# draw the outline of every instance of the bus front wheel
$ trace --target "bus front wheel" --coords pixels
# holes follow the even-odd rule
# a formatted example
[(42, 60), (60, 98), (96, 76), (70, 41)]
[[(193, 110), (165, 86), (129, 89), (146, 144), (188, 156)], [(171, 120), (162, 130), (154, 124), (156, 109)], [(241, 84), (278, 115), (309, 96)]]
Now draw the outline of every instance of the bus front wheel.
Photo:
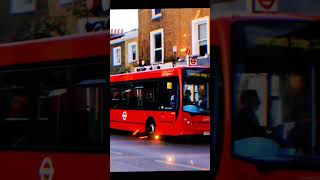
[(149, 138), (152, 138), (155, 133), (155, 122), (152, 120), (148, 120), (146, 124), (146, 133)]

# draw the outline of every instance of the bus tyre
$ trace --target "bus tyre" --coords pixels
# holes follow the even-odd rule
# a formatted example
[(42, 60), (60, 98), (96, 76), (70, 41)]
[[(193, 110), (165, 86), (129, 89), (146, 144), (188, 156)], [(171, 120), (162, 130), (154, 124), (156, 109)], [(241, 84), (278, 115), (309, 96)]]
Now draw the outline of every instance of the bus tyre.
[(146, 133), (149, 139), (151, 139), (155, 133), (155, 125), (154, 121), (150, 120), (152, 121), (148, 121), (146, 125)]

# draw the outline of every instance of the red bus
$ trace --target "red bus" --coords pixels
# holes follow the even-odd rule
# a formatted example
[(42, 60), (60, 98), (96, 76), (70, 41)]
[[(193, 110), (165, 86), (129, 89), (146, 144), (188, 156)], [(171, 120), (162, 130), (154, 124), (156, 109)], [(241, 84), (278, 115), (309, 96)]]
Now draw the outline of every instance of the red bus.
[(0, 79), (1, 83), (0, 92), (0, 151), (1, 167), (0, 179), (107, 179), (109, 166), (107, 126), (105, 110), (106, 102), (106, 82), (105, 78), (107, 73), (108, 47), (109, 34), (105, 32), (89, 33), (85, 35), (76, 35), (12, 43), (0, 45), (1, 60), (0, 65)]
[(176, 67), (172, 68), (160, 69), (125, 74), (111, 75), (110, 79), (111, 91), (111, 96), (112, 100), (110, 114), (110, 128), (135, 132), (146, 133), (151, 137), (154, 135), (179, 136), (184, 135), (209, 135), (210, 131), (210, 124), (209, 87), (209, 68), (203, 67)]
[(212, 54), (215, 64), (213, 68), (214, 94), (214, 107), (213, 136), (214, 140), (212, 152), (212, 159), (215, 165), (213, 169), (216, 173), (216, 179), (243, 180), (251, 180), (260, 179), (264, 180), (287, 179), (295, 180), (310, 179), (320, 179), (320, 118), (319, 104), (320, 42), (320, 23), (315, 18), (287, 16), (283, 15), (277, 17), (275, 16), (228, 17), (213, 19), (211, 23), (211, 34)]

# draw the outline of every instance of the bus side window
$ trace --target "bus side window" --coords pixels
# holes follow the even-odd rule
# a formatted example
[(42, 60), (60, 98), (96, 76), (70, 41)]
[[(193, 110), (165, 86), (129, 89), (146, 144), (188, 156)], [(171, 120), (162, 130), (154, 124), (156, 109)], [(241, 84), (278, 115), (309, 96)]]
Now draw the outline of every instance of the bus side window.
[(176, 103), (175, 100), (176, 102), (175, 98), (176, 98), (174, 93), (172, 91), (171, 93), (170, 100), (170, 104), (172, 108), (174, 108)]
[(137, 107), (138, 98), (135, 92), (135, 89), (131, 88), (129, 89), (127, 89), (129, 97), (128, 107), (132, 109), (136, 109)]
[(133, 92), (134, 100), (133, 98), (134, 102), (133, 103), (136, 109), (143, 109), (143, 101), (142, 90), (145, 88), (143, 84), (141, 83), (134, 83), (133, 86), (132, 90)]
[(110, 88), (112, 89), (111, 92), (112, 93), (111, 96), (112, 97), (111, 106), (113, 108), (118, 108), (120, 106), (121, 100), (121, 89), (119, 88), (113, 87), (115, 88)]
[(160, 91), (159, 95), (160, 109), (169, 110), (175, 110), (177, 105), (177, 87), (176, 83), (177, 83), (176, 79), (172, 78), (170, 78), (160, 82)]
[(124, 88), (121, 84), (119, 85), (112, 85), (111, 88), (111, 99), (112, 97), (111, 106), (113, 108), (125, 108), (129, 105), (129, 101), (128, 96), (129, 98), (129, 94), (130, 90), (125, 87)]
[(155, 95), (156, 93), (156, 89), (157, 85), (155, 81), (147, 81), (142, 83), (141, 82), (142, 90), (141, 88), (141, 93), (142, 105), (143, 109), (153, 110), (157, 109), (157, 99), (156, 101), (157, 96)]

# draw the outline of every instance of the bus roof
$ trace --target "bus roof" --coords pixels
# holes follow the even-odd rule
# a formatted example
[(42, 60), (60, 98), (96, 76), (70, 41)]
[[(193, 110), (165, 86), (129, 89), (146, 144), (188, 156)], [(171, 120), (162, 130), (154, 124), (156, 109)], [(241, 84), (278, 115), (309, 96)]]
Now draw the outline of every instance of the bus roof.
[(197, 68), (204, 68), (209, 69), (209, 67), (203, 66), (178, 66), (180, 67), (176, 67), (161, 69), (153, 70), (137, 72), (121, 74), (114, 75), (110, 75), (110, 82), (122, 82), (136, 80), (148, 79), (159, 78), (175, 76), (178, 76), (182, 69), (185, 69), (190, 68), (188, 69)]
[(41, 62), (55, 61), (70, 60), (94, 57), (109, 56), (109, 48), (108, 44), (109, 40), (109, 32), (94, 32), (90, 33), (75, 35), (69, 35), (62, 37), (47, 38), (41, 39), (10, 43), (2, 44), (0, 45), (0, 49), (1, 59), (0, 66), (20, 64), (40, 63)]

